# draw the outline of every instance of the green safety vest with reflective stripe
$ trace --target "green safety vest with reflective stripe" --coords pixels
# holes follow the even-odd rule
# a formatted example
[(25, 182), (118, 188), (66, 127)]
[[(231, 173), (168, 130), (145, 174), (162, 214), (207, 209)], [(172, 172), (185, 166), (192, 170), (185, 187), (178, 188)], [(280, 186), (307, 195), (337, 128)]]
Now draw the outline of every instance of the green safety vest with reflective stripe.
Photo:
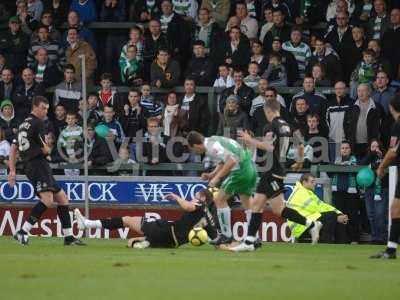
[[(313, 191), (306, 188), (299, 182), (297, 182), (294, 189), (287, 202), (286, 206), (295, 210), (303, 216), (314, 221), (321, 217), (321, 213), (327, 212), (334, 211), (338, 214), (343, 214), (334, 207), (322, 201), (318, 197)], [(298, 238), (306, 231), (308, 227), (288, 220), (288, 225), (291, 230), (293, 236)]]

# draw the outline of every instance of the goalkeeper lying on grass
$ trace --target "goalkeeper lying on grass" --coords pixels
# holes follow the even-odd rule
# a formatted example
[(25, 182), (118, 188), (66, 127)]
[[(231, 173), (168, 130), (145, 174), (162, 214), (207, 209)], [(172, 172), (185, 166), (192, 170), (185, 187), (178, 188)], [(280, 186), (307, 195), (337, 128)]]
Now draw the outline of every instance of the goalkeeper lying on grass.
[(214, 239), (217, 235), (214, 218), (212, 213), (213, 209), (213, 194), (205, 188), (196, 193), (193, 201), (188, 201), (173, 193), (166, 195), (167, 199), (176, 201), (184, 211), (183, 215), (176, 221), (173, 222), (161, 219), (147, 219), (143, 217), (132, 217), (130, 216), (118, 217), (96, 220), (90, 220), (83, 217), (79, 209), (74, 209), (74, 215), (80, 230), (95, 228), (115, 229), (127, 227), (143, 237), (134, 238), (128, 239), (128, 246), (131, 247), (141, 249), (149, 247), (160, 248), (174, 248), (187, 243), (190, 230), (198, 224), (205, 228), (210, 238)]

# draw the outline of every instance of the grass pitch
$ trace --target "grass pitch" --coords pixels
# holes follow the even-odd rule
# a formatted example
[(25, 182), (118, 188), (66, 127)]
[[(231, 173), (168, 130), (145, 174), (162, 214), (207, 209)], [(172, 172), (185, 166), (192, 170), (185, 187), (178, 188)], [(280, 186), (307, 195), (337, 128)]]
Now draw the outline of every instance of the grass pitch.
[(369, 260), (368, 256), (380, 250), (382, 246), (327, 245), (291, 244), (275, 243), (265, 244), (261, 250), (253, 253), (232, 253), (217, 251), (209, 246), (196, 247), (188, 246), (177, 249), (154, 249), (136, 250), (125, 248), (126, 242), (121, 240), (86, 240), (88, 247), (63, 247), (62, 239), (50, 238), (30, 238), (30, 246), (22, 247), (9, 237), (0, 237), (0, 299), (6, 300), (17, 299), (41, 300), (46, 299), (105, 299), (109, 300), (130, 299), (171, 299), (175, 300), (208, 299), (212, 300), (233, 299), (272, 299), (298, 300), (303, 299), (364, 299), (400, 299), (400, 259), (391, 261)]

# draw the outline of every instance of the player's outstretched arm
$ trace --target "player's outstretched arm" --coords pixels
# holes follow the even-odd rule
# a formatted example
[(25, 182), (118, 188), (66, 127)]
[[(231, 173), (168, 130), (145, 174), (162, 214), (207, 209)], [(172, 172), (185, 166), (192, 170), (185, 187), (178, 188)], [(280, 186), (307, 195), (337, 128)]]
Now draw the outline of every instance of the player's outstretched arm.
[(10, 186), (14, 186), (15, 185), (16, 177), (16, 160), (17, 146), (13, 143), (11, 146), (10, 150), (9, 159), (9, 165), (10, 171), (8, 177), (8, 182)]
[(238, 131), (238, 135), (239, 139), (244, 141), (247, 145), (251, 145), (256, 147), (258, 149), (270, 152), (273, 152), (274, 148), (273, 144), (268, 141), (270, 140), (267, 139), (259, 140), (255, 138), (254, 138), (246, 131)]
[(188, 212), (192, 212), (195, 210), (196, 210), (197, 201), (196, 200), (190, 201), (188, 201), (184, 199), (173, 193), (171, 193), (164, 196), (169, 200), (176, 201), (180, 206), (182, 209)]
[(397, 157), (397, 147), (393, 147), (395, 148), (390, 148), (386, 154), (385, 154), (384, 158), (380, 164), (376, 171), (378, 177), (382, 178), (384, 175), (386, 169)]

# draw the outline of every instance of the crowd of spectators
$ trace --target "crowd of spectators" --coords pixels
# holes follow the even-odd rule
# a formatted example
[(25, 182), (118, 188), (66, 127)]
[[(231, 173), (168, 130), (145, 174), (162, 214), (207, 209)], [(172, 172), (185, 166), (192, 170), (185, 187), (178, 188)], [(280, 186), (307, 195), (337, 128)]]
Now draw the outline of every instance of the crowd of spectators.
[[(217, 133), (236, 138), (238, 129), (246, 129), (260, 137), (267, 122), (262, 109), (264, 102), (274, 99), (281, 103), (281, 115), (304, 137), (305, 158), (300, 167), (324, 163), (349, 164), (374, 164), (395, 141), (389, 133), (394, 121), (389, 112), (389, 101), (395, 96), (400, 85), (400, 56), (397, 45), (400, 38), (400, 0), (247, 0), (243, 1), (215, 0), (11, 0), (0, 2), (0, 21), (7, 25), (0, 31), (0, 153), (1, 162), (7, 162), (7, 146), (15, 137), (18, 126), (29, 114), (33, 97), (47, 94), (51, 88), (51, 110), (47, 119), (48, 141), (55, 150), (47, 157), (50, 162), (76, 162), (81, 158), (82, 136), (87, 133), (90, 149), (89, 165), (100, 166), (113, 162), (134, 162), (145, 156), (150, 164), (170, 161), (166, 154), (166, 145), (172, 137), (185, 137), (189, 131), (196, 130), (208, 135)], [(347, 195), (354, 193), (352, 175), (337, 175), (335, 191), (343, 203), (337, 203), (338, 209), (350, 210), (344, 206), (356, 198)], [(86, 133), (82, 129), (83, 112), (80, 55), (85, 55), (85, 79), (89, 86), (99, 87), (87, 97), (89, 127)], [(207, 95), (195, 92), (197, 86), (221, 88), (216, 111), (209, 111)], [(92, 22), (133, 22), (129, 30), (112, 27), (94, 32), (88, 25)], [(299, 168), (296, 150), (291, 146), (286, 161), (287, 168)], [(299, 87), (301, 91), (294, 95), (279, 95), (273, 87)], [(110, 128), (106, 139), (97, 136), (94, 130), (100, 123)], [(387, 190), (387, 180), (375, 183), (380, 187), (380, 198)], [(172, 148), (177, 156), (188, 151), (182, 144)], [(318, 91), (324, 87), (332, 87), (334, 92), (331, 96)], [(131, 141), (139, 135), (144, 139), (143, 147)], [(375, 213), (372, 204), (367, 209), (371, 222)], [(130, 88), (127, 94), (117, 90), (121, 84)], [(155, 88), (168, 89), (168, 93), (154, 93)], [(386, 238), (377, 230), (375, 240), (382, 240)], [(183, 86), (184, 93), (173, 92), (176, 86)], [(159, 149), (157, 157), (152, 156), (154, 146)], [(69, 170), (68, 174), (77, 175), (80, 170)], [(350, 236), (356, 242), (357, 232), (353, 231)], [(210, 127), (213, 118), (219, 126)], [(374, 198), (374, 192), (368, 191), (369, 198)], [(358, 218), (354, 216), (349, 219), (356, 223)], [(191, 154), (186, 161), (195, 161)], [(329, 151), (321, 151), (326, 146)]]

